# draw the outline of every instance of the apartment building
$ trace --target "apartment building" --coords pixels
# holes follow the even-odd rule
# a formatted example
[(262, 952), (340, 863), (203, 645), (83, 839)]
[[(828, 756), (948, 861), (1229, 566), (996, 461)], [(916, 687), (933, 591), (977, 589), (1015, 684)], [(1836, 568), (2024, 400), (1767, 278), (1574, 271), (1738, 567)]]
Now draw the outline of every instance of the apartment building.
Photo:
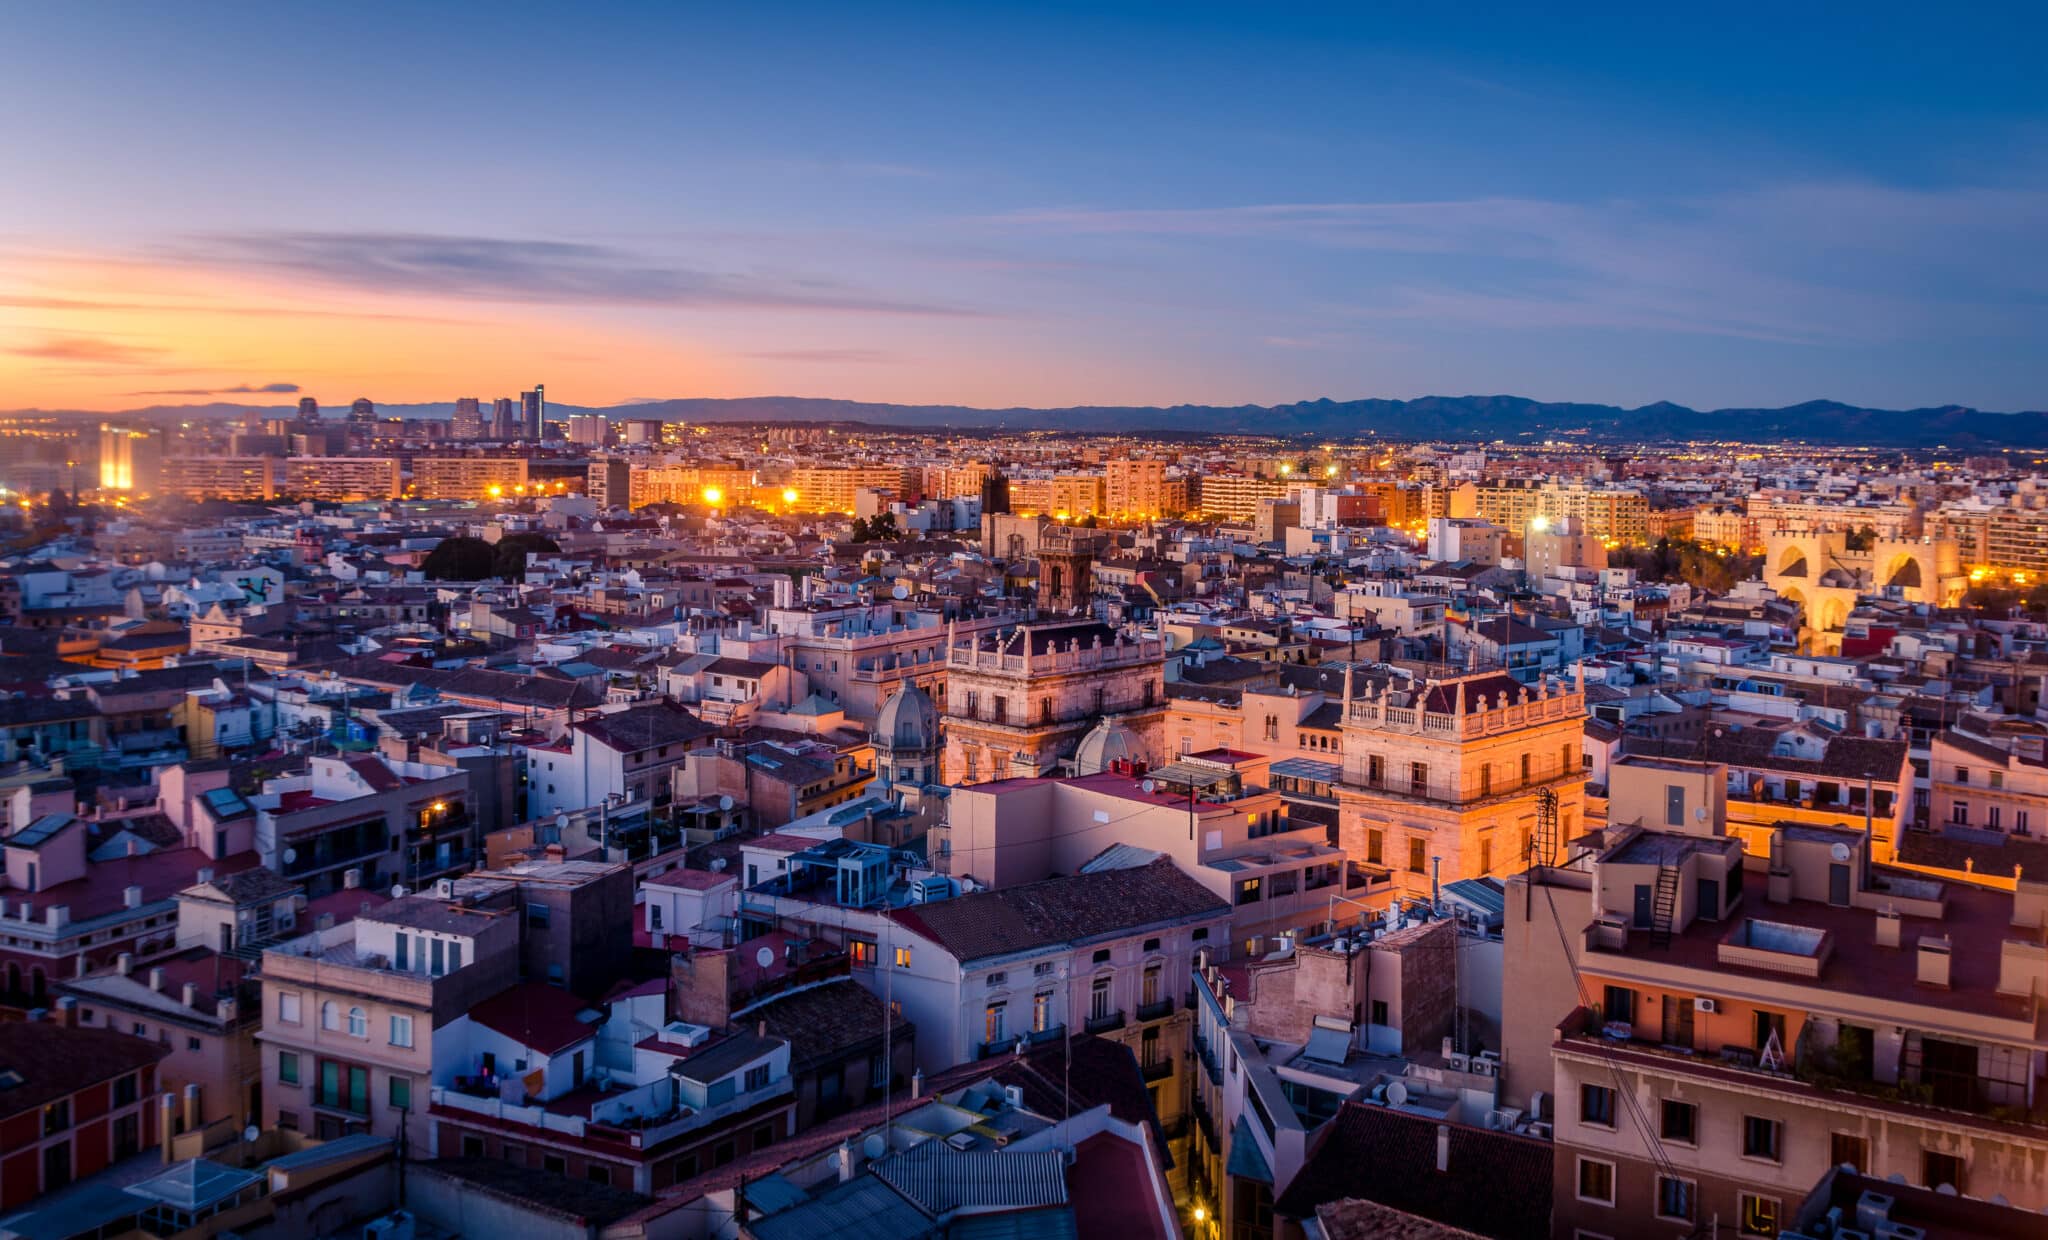
[(1023, 515), (1035, 514), (1063, 521), (1078, 521), (1105, 513), (1104, 475), (1094, 473), (1062, 472), (1051, 474), (1026, 474), (1009, 479), (1010, 511)]
[(1116, 519), (1146, 520), (1179, 515), (1181, 510), (1171, 506), (1166, 461), (1140, 458), (1112, 459), (1105, 463), (1104, 486), (1104, 506), (1106, 515)]
[(885, 464), (843, 466), (810, 466), (797, 468), (790, 473), (780, 497), (792, 511), (819, 513), (854, 513), (859, 495), (866, 490), (878, 490), (900, 500), (910, 500), (918, 494), (921, 472), (913, 467)]
[(293, 457), (284, 461), (283, 492), (295, 498), (342, 502), (392, 499), (402, 493), (400, 462), (397, 458), (322, 457)]
[(716, 729), (685, 710), (666, 701), (634, 705), (584, 716), (571, 724), (558, 741), (529, 747), (527, 758), (528, 816), (534, 818), (606, 804), (668, 806), (673, 793), (673, 773), (681, 768), (689, 752), (711, 745)]
[(1200, 478), (1195, 502), (1203, 516), (1223, 521), (1249, 523), (1257, 515), (1261, 501), (1286, 498), (1290, 481), (1286, 477), (1223, 473), (1204, 473)]
[(1576, 481), (1503, 480), (1461, 484), (1451, 490), (1448, 515), (1455, 518), (1477, 517), (1506, 529), (1516, 538), (1524, 537), (1538, 517), (1547, 522), (1570, 517), (1582, 522), (1584, 532), (1604, 542), (1637, 543), (1647, 537), (1650, 509), (1646, 496), (1632, 489), (1596, 486)]
[(1391, 897), (1392, 885), (1385, 873), (1348, 865), (1342, 851), (1330, 845), (1322, 816), (1294, 818), (1291, 806), (1273, 789), (1272, 762), (1245, 752), (1213, 751), (1185, 756), (1158, 769), (1120, 762), (1116, 769), (1071, 778), (1003, 780), (952, 791), (946, 822), (929, 830), (926, 851), (936, 871), (998, 891), (1057, 874), (1081, 873), (1163, 855), (1230, 907), (1230, 945), (1239, 953), (1257, 954), (1292, 932), (1319, 931), (1330, 919), (1333, 899), (1350, 909)]
[(2044, 742), (2048, 742), (2048, 728), (2030, 718), (1971, 714), (1933, 738), (1929, 746), (1930, 826), (1976, 829), (2014, 837), (2033, 837), (2048, 831), (2048, 758), (2044, 758)]
[(158, 1142), (157, 1066), (167, 1053), (159, 1043), (107, 1029), (69, 1027), (60, 1020), (45, 1019), (0, 1023), (0, 1151), (0, 1210), (12, 1212), (46, 1192), (54, 1191), (139, 1153)]
[(310, 757), (306, 773), (270, 778), (247, 803), (227, 789), (215, 808), (235, 819), (254, 809), (254, 847), (264, 866), (303, 886), (310, 899), (342, 890), (352, 872), (360, 885), (379, 890), (395, 884), (415, 887), (466, 868), (477, 859), (477, 826), (468, 806), (469, 775), (460, 768), (402, 761), (376, 754)]
[(411, 492), (423, 499), (482, 501), (496, 497), (521, 494), (529, 485), (528, 459), (522, 456), (420, 456), (413, 459)]
[(212, 499), (268, 500), (277, 496), (285, 462), (278, 458), (262, 456), (172, 456), (164, 459), (162, 466), (162, 488), (164, 492), (197, 501)]
[(1396, 669), (1348, 675), (1342, 697), (1342, 782), (1335, 788), (1339, 816), (1338, 841), (1348, 860), (1393, 871), (1398, 895), (1427, 898), (1441, 882), (1509, 874), (1559, 852), (1585, 819), (1583, 740), (1585, 712), (1583, 673), (1572, 684), (1546, 677), (1529, 686), (1504, 673), (1490, 672), (1427, 680)]
[(1047, 776), (1072, 755), (1080, 740), (1104, 715), (1114, 715), (1137, 743), (1132, 756), (1150, 759), (1159, 753), (1160, 726), (1164, 713), (1164, 645), (1151, 637), (1128, 639), (1118, 630), (1092, 620), (1072, 620), (960, 635), (949, 630), (946, 653), (944, 782), (958, 786), (996, 779)]
[(1511, 880), (1506, 903), (1505, 1067), (1511, 1097), (1555, 1118), (1555, 1235), (1633, 1235), (1718, 1221), (1725, 1235), (1777, 1237), (1826, 1170), (1847, 1164), (1868, 1175), (2040, 1209), (2047, 1205), (2048, 1116), (2041, 1069), (2048, 1047), (2038, 1019), (2048, 980), (2048, 883), (2023, 879), (2014, 894), (1882, 867), (1862, 830), (1787, 823), (1773, 832), (1768, 851), (1752, 855), (1726, 830), (1726, 772), (1718, 764), (1628, 758), (1612, 767), (1610, 825), (1589, 836), (1569, 864)]

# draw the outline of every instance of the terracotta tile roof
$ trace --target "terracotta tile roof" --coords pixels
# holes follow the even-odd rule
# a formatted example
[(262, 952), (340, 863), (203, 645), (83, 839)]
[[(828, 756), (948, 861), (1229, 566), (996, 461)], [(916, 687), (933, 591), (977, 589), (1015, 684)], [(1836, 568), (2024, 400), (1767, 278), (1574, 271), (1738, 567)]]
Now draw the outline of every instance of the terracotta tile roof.
[(963, 962), (1100, 938), (1204, 915), (1227, 914), (1228, 905), (1164, 858), (1142, 867), (1063, 876), (995, 891), (973, 893), (892, 914), (904, 926), (938, 944)]
[[(1554, 1152), (1548, 1142), (1448, 1123), (1347, 1101), (1320, 1135), (1302, 1168), (1275, 1204), (1275, 1212), (1298, 1219), (1312, 1216), (1320, 1204), (1360, 1197), (1410, 1214), (1505, 1240), (1540, 1240), (1550, 1235)], [(1449, 1130), (1447, 1169), (1438, 1171), (1438, 1129)]]
[(597, 1026), (578, 1019), (578, 1015), (590, 1006), (566, 991), (540, 983), (521, 983), (505, 990), (469, 1011), (470, 1019), (545, 1055), (552, 1055), (596, 1035)]
[[(880, 998), (846, 976), (819, 985), (782, 995), (748, 1009), (742, 1022), (765, 1021), (769, 1036), (783, 1038), (791, 1044), (791, 1072), (799, 1074), (852, 1053), (863, 1044), (883, 1038), (886, 1007)], [(914, 1035), (914, 1025), (898, 1017), (889, 1031), (894, 1038), (906, 1039)]]
[(19, 1075), (22, 1083), (0, 1089), (0, 1121), (67, 1096), (84, 1088), (159, 1062), (171, 1052), (165, 1045), (105, 1029), (63, 1026), (50, 1021), (0, 1023), (0, 1079), (12, 1079), (5, 1074)]
[(713, 733), (715, 729), (680, 708), (661, 702), (581, 719), (575, 724), (576, 728), (611, 748), (623, 752), (636, 752), (663, 745), (684, 744)]

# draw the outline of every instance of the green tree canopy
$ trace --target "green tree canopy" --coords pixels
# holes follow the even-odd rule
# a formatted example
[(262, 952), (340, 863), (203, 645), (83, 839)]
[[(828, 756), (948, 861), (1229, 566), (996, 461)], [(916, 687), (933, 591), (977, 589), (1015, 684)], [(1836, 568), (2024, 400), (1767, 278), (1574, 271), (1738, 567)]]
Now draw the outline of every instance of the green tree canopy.
[(427, 578), (434, 580), (477, 581), (494, 576), (495, 552), (491, 544), (480, 538), (465, 536), (456, 536), (444, 539), (434, 547), (423, 562), (422, 571)]
[(502, 537), (496, 545), (492, 575), (510, 581), (524, 581), (528, 553), (548, 554), (558, 553), (561, 549), (555, 541), (545, 535), (533, 533), (521, 533)]

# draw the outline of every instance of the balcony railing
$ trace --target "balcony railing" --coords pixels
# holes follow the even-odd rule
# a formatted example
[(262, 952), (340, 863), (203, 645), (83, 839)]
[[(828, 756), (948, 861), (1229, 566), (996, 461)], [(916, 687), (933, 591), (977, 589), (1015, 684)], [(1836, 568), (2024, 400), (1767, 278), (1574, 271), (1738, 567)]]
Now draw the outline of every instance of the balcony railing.
[(1155, 1081), (1162, 1080), (1173, 1075), (1174, 1067), (1171, 1059), (1162, 1056), (1149, 1062), (1141, 1063), (1141, 1076), (1147, 1081)]
[(1175, 1002), (1171, 996), (1153, 1002), (1139, 1005), (1136, 1011), (1137, 1019), (1142, 1022), (1161, 1019), (1172, 1014), (1175, 1009)]
[(1125, 1014), (1121, 1009), (1104, 1013), (1099, 1016), (1091, 1016), (1085, 1023), (1086, 1033), (1095, 1034), (1112, 1031), (1122, 1028), (1125, 1023)]

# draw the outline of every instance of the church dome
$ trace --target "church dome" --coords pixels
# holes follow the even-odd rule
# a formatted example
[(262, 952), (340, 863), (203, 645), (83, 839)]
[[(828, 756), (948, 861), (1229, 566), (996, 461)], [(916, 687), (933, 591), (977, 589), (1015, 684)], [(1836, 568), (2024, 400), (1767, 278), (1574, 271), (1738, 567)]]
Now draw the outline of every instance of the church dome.
[(876, 745), (893, 750), (923, 750), (937, 747), (939, 731), (939, 715), (934, 700), (913, 682), (907, 681), (878, 710), (873, 732)]
[(1082, 738), (1077, 747), (1073, 760), (1074, 774), (1083, 776), (1101, 773), (1109, 769), (1114, 762), (1144, 759), (1144, 754), (1139, 737), (1120, 722), (1111, 718), (1104, 718)]

